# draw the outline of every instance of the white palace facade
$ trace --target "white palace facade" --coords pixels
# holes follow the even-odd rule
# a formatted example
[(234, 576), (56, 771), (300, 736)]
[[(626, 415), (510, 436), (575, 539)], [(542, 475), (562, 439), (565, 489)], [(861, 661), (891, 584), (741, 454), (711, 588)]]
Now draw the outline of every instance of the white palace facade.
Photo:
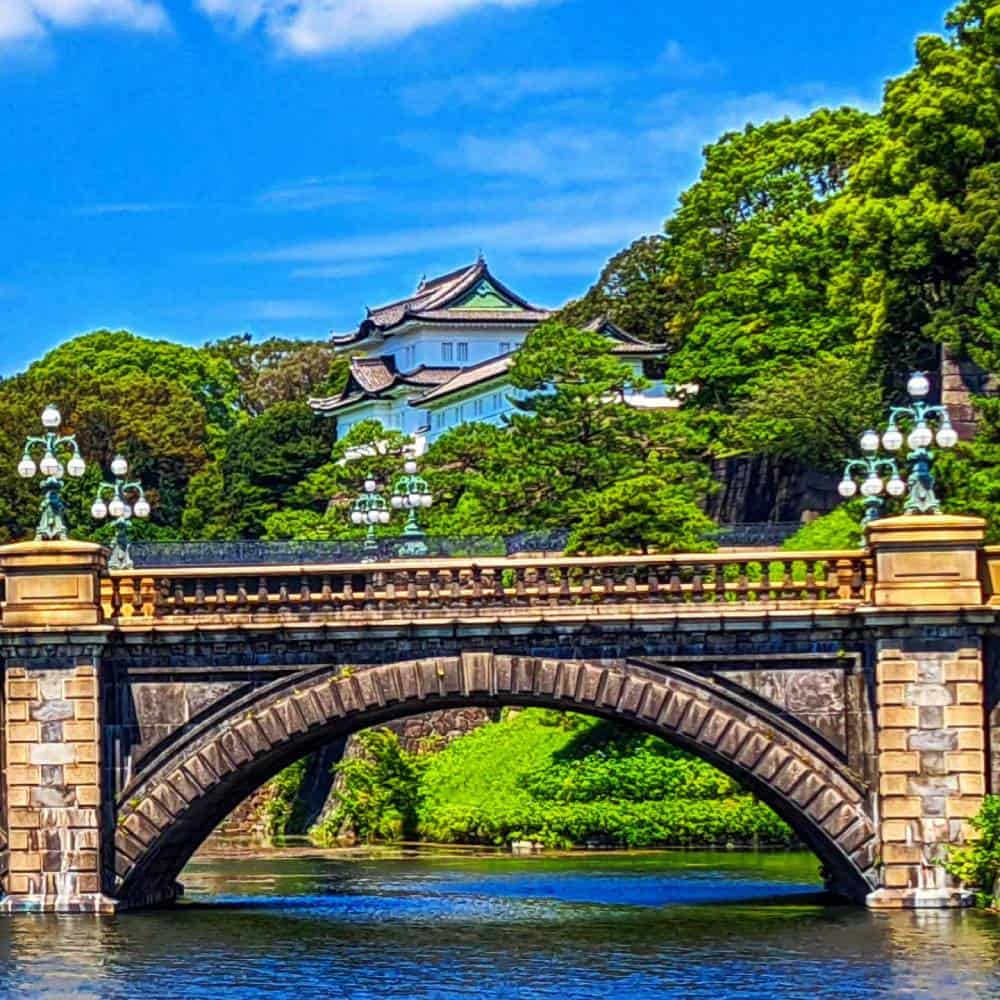
[[(387, 428), (413, 436), (418, 454), (444, 432), (466, 422), (500, 423), (513, 409), (519, 391), (510, 384), (509, 372), (514, 354), (532, 329), (553, 314), (526, 301), (494, 277), (482, 257), (472, 265), (422, 283), (412, 296), (370, 311), (355, 332), (332, 338), (336, 347), (351, 356), (347, 387), (337, 396), (309, 400), (315, 412), (337, 418), (337, 437), (341, 438), (360, 421), (375, 419)], [(596, 319), (589, 328), (603, 331), (614, 343), (613, 351), (633, 366), (638, 375), (654, 371), (663, 347), (638, 340), (607, 321)], [(666, 393), (662, 381), (656, 381), (650, 389), (627, 400), (631, 405), (668, 408), (678, 406), (677, 400)]]

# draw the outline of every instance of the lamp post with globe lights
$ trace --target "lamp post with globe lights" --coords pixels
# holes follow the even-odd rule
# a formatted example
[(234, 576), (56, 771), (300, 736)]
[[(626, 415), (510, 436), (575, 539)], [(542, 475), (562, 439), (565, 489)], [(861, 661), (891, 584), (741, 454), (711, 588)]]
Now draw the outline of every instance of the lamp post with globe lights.
[(861, 459), (848, 460), (845, 465), (842, 479), (838, 485), (838, 493), (845, 499), (853, 498), (859, 490), (855, 475), (860, 473), (862, 477), (860, 491), (864, 499), (863, 527), (880, 517), (884, 504), (883, 494), (898, 498), (906, 493), (906, 484), (899, 474), (895, 459), (877, 457), (880, 441), (878, 433), (869, 429), (861, 436), (860, 443), (863, 454)]
[(419, 524), (417, 511), (422, 508), (429, 508), (433, 503), (433, 496), (426, 480), (418, 474), (418, 468), (415, 460), (409, 458), (404, 465), (404, 474), (394, 482), (391, 504), (394, 509), (408, 511), (408, 517), (403, 533), (403, 544), (398, 548), (399, 555), (406, 557), (422, 557), (428, 555), (428, 548), (424, 539), (424, 533)]
[(378, 490), (378, 484), (372, 477), (364, 481), (364, 490), (353, 502), (349, 515), (352, 525), (367, 525), (367, 531), (363, 545), (364, 553), (363, 562), (374, 562), (378, 556), (378, 544), (376, 534), (376, 525), (389, 523), (390, 512), (384, 498)]
[[(904, 439), (900, 424), (913, 426), (904, 440), (909, 450), (907, 461), (910, 467), (907, 498), (904, 508), (906, 513), (931, 514), (940, 512), (940, 502), (935, 493), (932, 469), (934, 454), (929, 448), (935, 442), (941, 449), (950, 449), (958, 443), (958, 435), (951, 423), (950, 415), (946, 407), (927, 405), (925, 400), (930, 391), (930, 383), (925, 373), (916, 371), (908, 380), (907, 391), (910, 397), (909, 405), (890, 408), (889, 425), (882, 437), (882, 445), (888, 452), (897, 452), (903, 447)], [(937, 424), (936, 434), (932, 427)]]
[(140, 481), (127, 479), (129, 465), (122, 455), (116, 455), (111, 464), (112, 482), (102, 482), (98, 487), (96, 497), (91, 507), (91, 515), (95, 520), (102, 521), (109, 516), (115, 519), (112, 523), (115, 535), (108, 563), (110, 569), (130, 570), (134, 568), (130, 552), (130, 526), (133, 515), (143, 520), (150, 515), (150, 507)]
[[(41, 485), (43, 495), (40, 505), (40, 517), (36, 532), (36, 540), (65, 540), (67, 536), (67, 526), (65, 520), (65, 507), (61, 494), (64, 476), (68, 473), (71, 477), (78, 478), (84, 475), (86, 468), (74, 435), (59, 435), (58, 430), (62, 421), (60, 411), (52, 404), (48, 404), (40, 417), (45, 432), (40, 436), (27, 436), (22, 458), (17, 467), (18, 474), (23, 478), (30, 479), (40, 472), (44, 478)], [(37, 465), (32, 455), (40, 452), (42, 456)], [(59, 456), (68, 456), (65, 465)]]

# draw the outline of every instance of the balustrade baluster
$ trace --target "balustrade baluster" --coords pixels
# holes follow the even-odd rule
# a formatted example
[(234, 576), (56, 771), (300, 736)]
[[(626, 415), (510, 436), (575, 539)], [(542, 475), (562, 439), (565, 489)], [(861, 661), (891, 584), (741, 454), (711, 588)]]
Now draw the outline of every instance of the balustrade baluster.
[(704, 574), (704, 567), (695, 563), (693, 567), (693, 574), (691, 588), (691, 598), (694, 603), (702, 603), (705, 599)]
[(866, 565), (863, 559), (853, 560), (852, 588), (851, 595), (852, 599), (861, 600), (865, 600), (866, 596), (866, 586), (865, 571)]
[(228, 609), (227, 590), (226, 581), (220, 577), (216, 582), (215, 591), (215, 609), (216, 613), (225, 613)]
[(260, 576), (258, 586), (257, 593), (256, 612), (265, 612), (269, 611), (270, 597), (267, 580), (264, 576)]
[(121, 591), (121, 587), (123, 580), (120, 578), (112, 578), (111, 583), (110, 602), (112, 618), (117, 618), (122, 616), (122, 609), (123, 603)]
[(669, 599), (671, 603), (682, 603), (684, 599), (683, 588), (680, 571), (680, 565), (676, 563), (672, 565), (669, 583)]
[(309, 614), (312, 610), (312, 592), (310, 580), (307, 574), (301, 577), (299, 592), (299, 611), (304, 614)]
[(201, 578), (195, 581), (194, 596), (194, 612), (197, 614), (204, 614), (208, 613), (209, 609), (206, 597), (206, 590), (204, 582)]
[(236, 595), (235, 607), (238, 613), (246, 613), (249, 609), (249, 603), (246, 579), (237, 579), (236, 590)]
[(473, 607), (482, 607), (484, 596), (483, 569), (477, 564), (472, 567), (470, 583), (471, 585), (471, 600), (470, 602)]
[(819, 598), (819, 594), (816, 579), (816, 560), (809, 559), (806, 563), (805, 586), (806, 598), (810, 600), (815, 600)]
[(714, 589), (714, 603), (721, 604), (727, 601), (726, 580), (726, 564), (722, 562), (718, 562), (712, 565), (712, 570)]
[(550, 569), (546, 566), (542, 566), (537, 571), (536, 591), (537, 591), (538, 602), (542, 605), (547, 605), (554, 602), (550, 599), (550, 583), (549, 579)]
[(132, 598), (132, 603), (133, 617), (144, 617), (146, 604), (145, 593), (143, 585), (146, 581), (146, 578), (140, 577), (134, 580), (134, 584)]
[(324, 574), (321, 579), (320, 602), (322, 610), (327, 611), (336, 610), (333, 599), (332, 577), (328, 574)]
[(850, 600), (854, 595), (855, 568), (852, 560), (847, 558), (836, 559), (837, 593), (839, 599), (846, 600)]
[(750, 599), (749, 574), (749, 564), (745, 561), (741, 560), (737, 565), (737, 583), (736, 592), (737, 600), (746, 604)]
[(183, 581), (177, 580), (174, 586), (173, 596), (174, 612), (175, 615), (182, 615), (186, 613), (186, 602)]
[(405, 574), (407, 599), (415, 605), (418, 601), (419, 596), (418, 583), (418, 579), (420, 571), (414, 570), (409, 570)]
[(429, 605), (436, 608), (441, 606), (441, 587), (440, 570), (433, 569), (429, 571), (428, 592)]
[(291, 611), (290, 602), (290, 593), (287, 581), (281, 580), (279, 584), (278, 595), (278, 613), (287, 613)]
[(162, 578), (155, 590), (154, 605), (154, 617), (164, 617), (169, 606), (171, 593), (169, 579)]
[(798, 596), (794, 578), (794, 561), (790, 560), (783, 560), (781, 562), (783, 573), (781, 588), (779, 592), (779, 599), (788, 600), (795, 600)]

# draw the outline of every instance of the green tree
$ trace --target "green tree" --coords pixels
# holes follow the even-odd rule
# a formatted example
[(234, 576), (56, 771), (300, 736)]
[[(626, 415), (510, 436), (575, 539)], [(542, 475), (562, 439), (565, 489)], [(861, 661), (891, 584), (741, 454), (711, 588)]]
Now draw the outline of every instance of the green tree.
[(599, 333), (574, 328), (553, 320), (534, 329), (518, 353), (511, 372), (518, 411), (509, 418), (509, 434), (497, 442), (483, 474), (468, 484), (468, 502), (488, 529), (507, 533), (530, 529), (572, 527), (586, 495), (603, 491), (623, 479), (642, 474), (657, 475), (675, 482), (687, 481), (691, 498), (701, 496), (707, 489), (707, 469), (701, 460), (700, 445), (687, 433), (688, 423), (674, 414), (629, 406), (628, 396), (648, 383), (612, 353), (610, 341)]
[[(374, 479), (385, 489), (401, 473), (406, 453), (413, 443), (411, 438), (396, 431), (386, 430), (377, 420), (366, 420), (357, 424), (328, 451), (328, 460), (315, 467), (284, 495), (284, 505), (270, 515), (265, 524), (265, 537), (272, 539), (318, 540), (360, 538), (366, 529), (351, 524), (348, 516), (350, 507), (368, 477)], [(326, 421), (327, 433), (331, 433), (332, 421)]]
[(313, 835), (318, 841), (329, 843), (336, 839), (347, 829), (364, 841), (413, 839), (416, 835), (420, 794), (419, 781), (426, 761), (402, 748), (395, 733), (387, 729), (369, 729), (358, 734), (359, 754), (336, 765), (335, 808), (318, 829), (314, 828)]
[(715, 547), (710, 534), (716, 526), (692, 498), (683, 485), (668, 483), (656, 476), (645, 474), (614, 483), (598, 493), (585, 495), (579, 504), (576, 522), (568, 542), (567, 551), (572, 554), (581, 553), (600, 555), (652, 550), (663, 553), (704, 551)]
[(250, 334), (242, 334), (206, 344), (205, 350), (209, 355), (222, 359), (232, 366), (238, 377), (240, 410), (252, 416), (260, 415), (271, 406), (281, 402), (306, 402), (310, 397), (332, 395), (342, 389), (347, 377), (348, 361), (327, 341), (296, 340), (274, 337), (255, 343)]
[(606, 317), (630, 334), (654, 343), (664, 342), (668, 334), (668, 326), (675, 304), (672, 298), (666, 239), (661, 235), (644, 236), (613, 257), (605, 267), (594, 286), (582, 297), (569, 303), (560, 310), (558, 318), (567, 325), (581, 327), (600, 317)]
[(750, 385), (749, 393), (728, 426), (726, 437), (735, 450), (768, 455), (781, 459), (793, 459), (806, 466), (829, 472), (839, 471), (846, 457), (857, 453), (858, 441), (864, 430), (882, 424), (885, 410), (881, 382), (871, 374), (869, 363), (863, 356), (821, 352), (815, 356), (808, 356), (761, 376)]

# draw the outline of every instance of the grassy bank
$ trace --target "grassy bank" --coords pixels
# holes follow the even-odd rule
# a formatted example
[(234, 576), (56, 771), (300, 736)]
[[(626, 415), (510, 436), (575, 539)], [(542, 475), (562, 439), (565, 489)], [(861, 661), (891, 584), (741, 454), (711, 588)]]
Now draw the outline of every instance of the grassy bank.
[(574, 714), (532, 709), (513, 713), (456, 741), (439, 753), (421, 756), (406, 754), (390, 732), (366, 734), (364, 756), (343, 766), (343, 782), (336, 810), (315, 835), (320, 842), (331, 842), (345, 826), (364, 839), (418, 838), (439, 843), (502, 844), (525, 839), (560, 848), (591, 843), (637, 847), (663, 845), (788, 844), (792, 832), (774, 813), (717, 770), (658, 739), (609, 723)]

